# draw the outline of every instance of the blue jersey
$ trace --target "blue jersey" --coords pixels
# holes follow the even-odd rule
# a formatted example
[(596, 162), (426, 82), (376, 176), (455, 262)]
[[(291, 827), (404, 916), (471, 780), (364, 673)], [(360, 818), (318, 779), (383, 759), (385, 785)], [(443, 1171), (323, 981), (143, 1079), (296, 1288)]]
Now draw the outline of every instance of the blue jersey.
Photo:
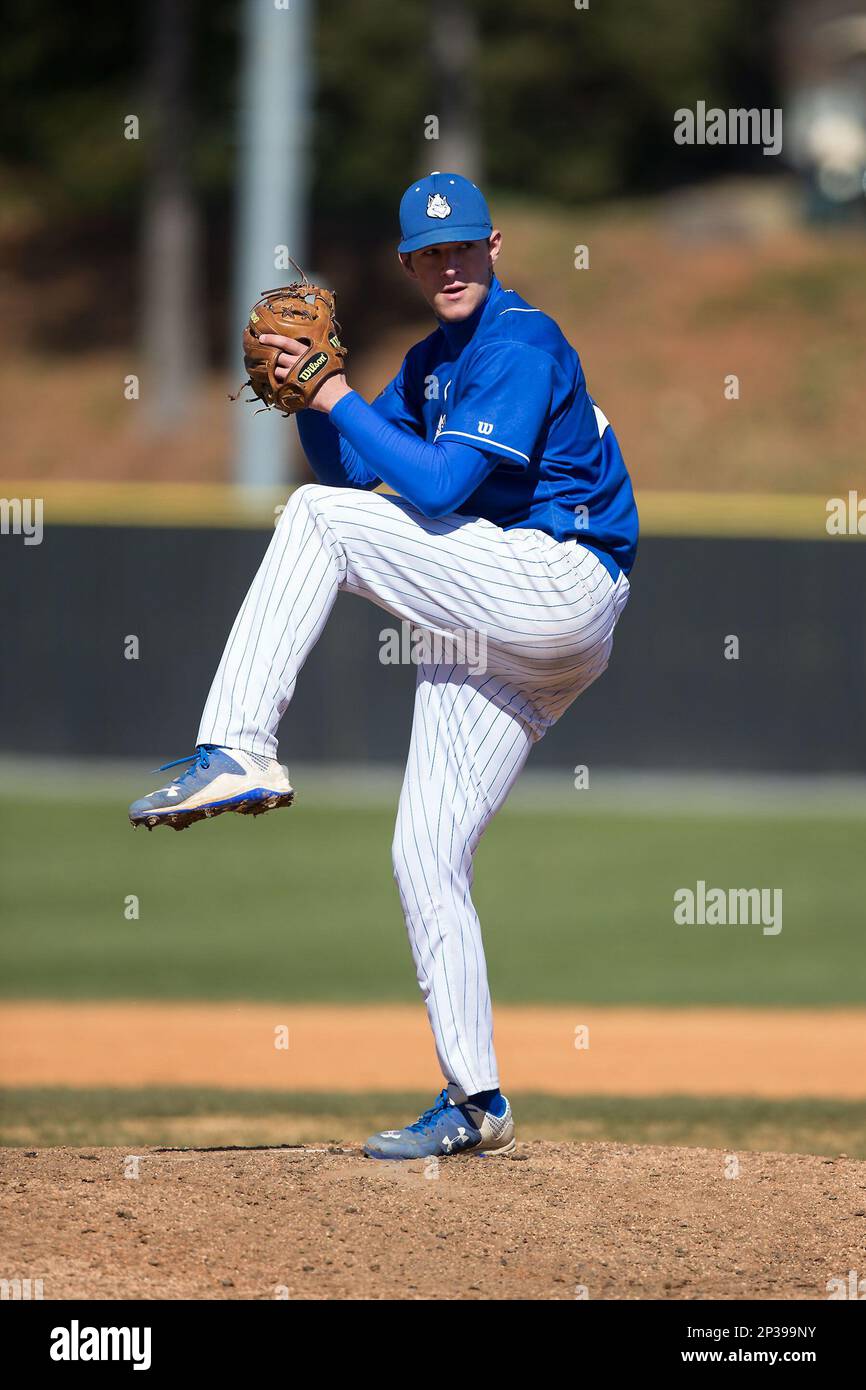
[(483, 517), (505, 528), (535, 527), (560, 540), (574, 539), (609, 556), (628, 574), (637, 549), (638, 519), (631, 483), (613, 429), (589, 395), (579, 357), (552, 318), (501, 286), (495, 276), (485, 301), (470, 319), (458, 324), (443, 324), (409, 351), (398, 374), (372, 405), (390, 423), (431, 443), (452, 440), (482, 450), (493, 465), (480, 483), (455, 509), (458, 514)]

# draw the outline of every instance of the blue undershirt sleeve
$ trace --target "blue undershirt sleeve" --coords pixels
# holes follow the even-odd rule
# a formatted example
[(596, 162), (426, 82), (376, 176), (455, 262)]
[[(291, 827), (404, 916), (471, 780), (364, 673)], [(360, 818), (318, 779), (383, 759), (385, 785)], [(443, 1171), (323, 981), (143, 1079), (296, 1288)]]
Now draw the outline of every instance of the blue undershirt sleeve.
[[(308, 409), (297, 413), (298, 432), (306, 457), (319, 481), (326, 485), (373, 489), (383, 480), (364, 460), (348, 440), (342, 436), (325, 413)], [(415, 374), (410, 353), (403, 362), (397, 375), (380, 393), (370, 407), (379, 416), (400, 430), (416, 434), (423, 438), (423, 421), (412, 404), (413, 392), (409, 383)]]
[(427, 516), (434, 517), (450, 514), (470, 496), (499, 461), (495, 454), (488, 455), (482, 448), (450, 440), (445, 444), (429, 443), (396, 427), (380, 415), (353, 390), (340, 399), (330, 412), (330, 419), (344, 442), (348, 443), (370, 471), (375, 471), (382, 480)]
[(370, 490), (379, 484), (380, 479), (363, 461), (354, 448), (340, 435), (327, 414), (307, 408), (296, 415), (299, 436), (307, 459), (319, 482), (329, 486), (353, 487)]

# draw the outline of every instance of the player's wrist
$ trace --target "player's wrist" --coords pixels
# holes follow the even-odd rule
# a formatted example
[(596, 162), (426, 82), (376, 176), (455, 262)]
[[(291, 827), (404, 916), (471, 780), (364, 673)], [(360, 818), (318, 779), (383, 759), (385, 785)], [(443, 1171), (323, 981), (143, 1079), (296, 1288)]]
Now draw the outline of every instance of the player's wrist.
[(311, 407), (322, 412), (329, 413), (339, 401), (352, 392), (352, 388), (348, 384), (343, 374), (336, 374), (325, 381), (316, 393), (311, 402)]

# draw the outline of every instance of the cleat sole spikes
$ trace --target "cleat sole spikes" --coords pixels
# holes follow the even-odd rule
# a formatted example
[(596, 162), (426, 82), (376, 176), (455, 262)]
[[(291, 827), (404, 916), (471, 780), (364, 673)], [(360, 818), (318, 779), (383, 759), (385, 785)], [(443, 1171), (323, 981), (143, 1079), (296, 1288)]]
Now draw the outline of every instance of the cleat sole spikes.
[(177, 831), (183, 830), (197, 821), (212, 818), (228, 812), (252, 816), (259, 816), (270, 810), (293, 805), (296, 794), (292, 791), (272, 795), (265, 798), (237, 802), (220, 806), (194, 808), (187, 812), (174, 812), (162, 815), (152, 815), (136, 820), (130, 820), (131, 825), (136, 828), (141, 824), (145, 824), (149, 831), (160, 825), (167, 825)]

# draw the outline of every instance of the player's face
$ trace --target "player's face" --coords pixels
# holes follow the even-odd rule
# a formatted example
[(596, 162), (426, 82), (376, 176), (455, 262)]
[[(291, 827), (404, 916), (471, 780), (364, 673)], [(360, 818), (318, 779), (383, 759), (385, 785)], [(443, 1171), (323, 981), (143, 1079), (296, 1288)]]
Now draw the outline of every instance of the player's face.
[(486, 297), (501, 244), (501, 233), (495, 229), (488, 240), (442, 243), (400, 257), (404, 268), (418, 283), (422, 293), (438, 318), (446, 322), (459, 322), (469, 317)]

